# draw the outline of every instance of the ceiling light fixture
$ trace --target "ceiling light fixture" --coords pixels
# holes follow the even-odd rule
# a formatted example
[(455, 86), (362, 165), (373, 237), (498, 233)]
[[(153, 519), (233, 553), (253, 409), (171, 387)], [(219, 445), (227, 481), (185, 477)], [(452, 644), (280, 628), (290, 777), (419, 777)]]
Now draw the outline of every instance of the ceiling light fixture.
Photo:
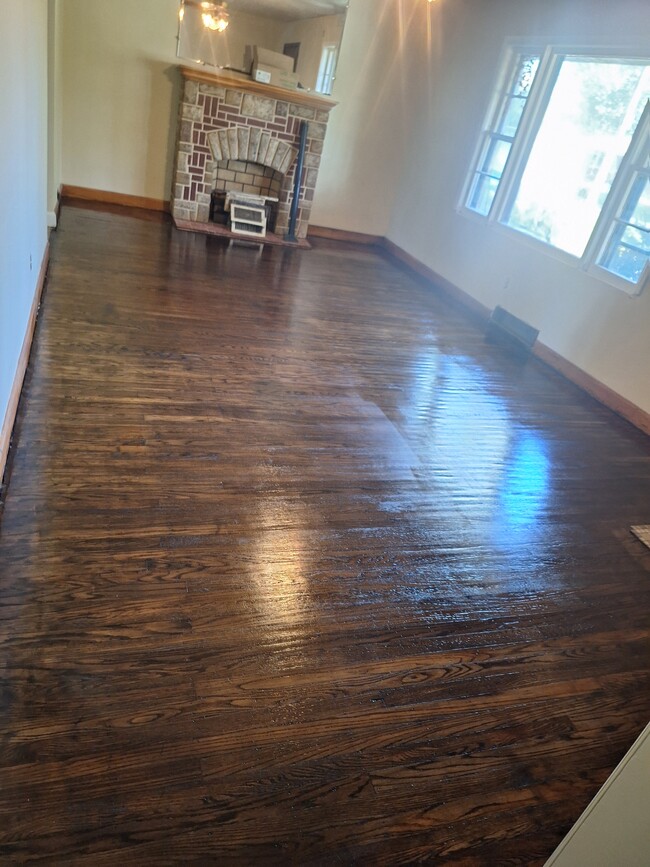
[(203, 26), (207, 29), (218, 32), (224, 32), (227, 28), (229, 24), (229, 16), (226, 2), (211, 2), (211, 0), (182, 0), (179, 12), (179, 20), (183, 21), (186, 6), (194, 7), (200, 11)]
[(201, 2), (202, 16), (203, 25), (208, 29), (219, 32), (225, 31), (229, 23), (229, 18), (225, 2), (221, 4), (212, 2)]

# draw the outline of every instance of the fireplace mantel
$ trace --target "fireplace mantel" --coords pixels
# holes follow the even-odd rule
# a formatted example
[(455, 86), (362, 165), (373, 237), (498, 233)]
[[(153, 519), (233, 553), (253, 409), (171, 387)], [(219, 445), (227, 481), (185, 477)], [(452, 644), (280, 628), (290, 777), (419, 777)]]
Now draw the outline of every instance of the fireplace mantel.
[(208, 72), (201, 68), (192, 68), (184, 66), (179, 66), (183, 79), (206, 83), (229, 88), (235, 88), (242, 91), (313, 108), (328, 111), (335, 107), (339, 103), (323, 96), (309, 91), (282, 88), (253, 81), (250, 77), (239, 76), (225, 72), (219, 73)]

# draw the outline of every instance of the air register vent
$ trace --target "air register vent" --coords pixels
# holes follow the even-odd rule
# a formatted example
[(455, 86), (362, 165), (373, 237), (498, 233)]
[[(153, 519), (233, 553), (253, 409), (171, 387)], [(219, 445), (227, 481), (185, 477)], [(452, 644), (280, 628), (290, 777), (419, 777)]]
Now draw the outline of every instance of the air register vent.
[(529, 353), (534, 345), (539, 335), (539, 331), (499, 306), (493, 311), (487, 330), (488, 337)]

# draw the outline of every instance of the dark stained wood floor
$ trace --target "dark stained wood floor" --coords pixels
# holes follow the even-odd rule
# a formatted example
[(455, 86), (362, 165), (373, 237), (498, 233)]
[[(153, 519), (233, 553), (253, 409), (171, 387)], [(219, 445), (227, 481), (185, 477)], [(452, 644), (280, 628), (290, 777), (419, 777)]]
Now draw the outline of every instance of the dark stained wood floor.
[(650, 552), (629, 535), (629, 525), (650, 522), (650, 440), (535, 363), (527, 365), (487, 342), (472, 321), (375, 252), (323, 243), (310, 252), (229, 248), (217, 239), (178, 233), (165, 221), (66, 206), (54, 241), (50, 277), (21, 409), (0, 533), (0, 622), (1, 704), (0, 861), (56, 864), (402, 864), (418, 860), (461, 865), (541, 865), (650, 718)]

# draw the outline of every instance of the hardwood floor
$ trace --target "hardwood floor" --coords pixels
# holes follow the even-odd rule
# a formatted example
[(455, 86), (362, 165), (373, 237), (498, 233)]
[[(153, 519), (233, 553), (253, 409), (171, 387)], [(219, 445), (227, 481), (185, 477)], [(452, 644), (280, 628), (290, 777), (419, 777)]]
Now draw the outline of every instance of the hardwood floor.
[(650, 440), (562, 380), (489, 344), (469, 318), (375, 251), (320, 242), (311, 252), (230, 247), (217, 239), (176, 232), (165, 219), (64, 207), (21, 408), (0, 532), (0, 621), (1, 703), (0, 862), (57, 864), (384, 864), (542, 865), (650, 718), (650, 553), (628, 530), (650, 521)]

